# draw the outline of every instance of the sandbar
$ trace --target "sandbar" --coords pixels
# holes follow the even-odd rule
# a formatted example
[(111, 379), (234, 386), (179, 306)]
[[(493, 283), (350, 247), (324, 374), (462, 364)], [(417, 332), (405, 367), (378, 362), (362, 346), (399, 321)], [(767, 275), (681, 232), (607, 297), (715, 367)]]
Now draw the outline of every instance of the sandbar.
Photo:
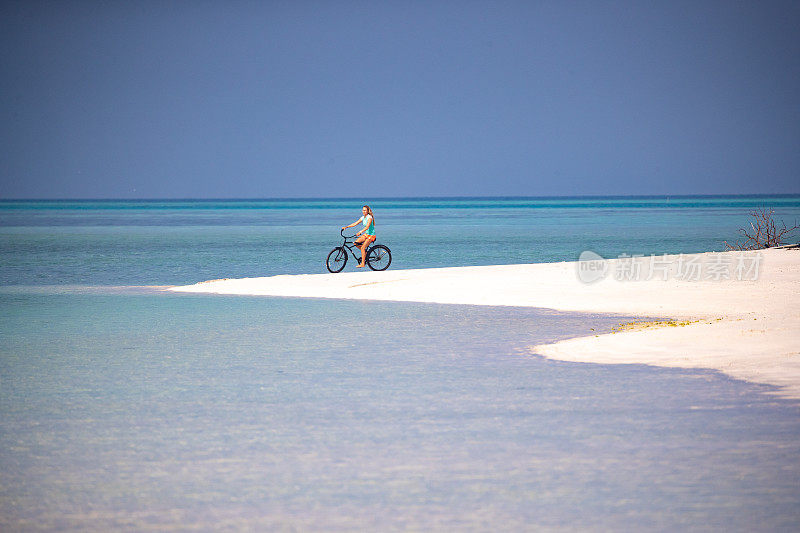
[(576, 338), (529, 348), (532, 354), (565, 361), (611, 364), (644, 364), (668, 367), (715, 369), (735, 378), (774, 386), (773, 393), (788, 398), (800, 398), (800, 249), (769, 249), (756, 252), (722, 252), (607, 259), (590, 256), (571, 262), (352, 272), (334, 274), (280, 275), (269, 277), (215, 280), (165, 289), (177, 292), (352, 299), (549, 308), (557, 310), (623, 314), (661, 319), (650, 327), (639, 326), (622, 328), (616, 332)]

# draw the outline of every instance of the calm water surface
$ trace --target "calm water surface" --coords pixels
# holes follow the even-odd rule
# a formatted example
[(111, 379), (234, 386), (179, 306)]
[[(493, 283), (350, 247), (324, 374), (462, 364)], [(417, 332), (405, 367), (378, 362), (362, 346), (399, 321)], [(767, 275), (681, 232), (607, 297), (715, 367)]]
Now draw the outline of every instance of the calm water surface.
[[(39, 202), (0, 201), (0, 285), (141, 285), (188, 284), (210, 279), (325, 272), (324, 260), (330, 250), (340, 242), (339, 228), (360, 217), (362, 200), (331, 200), (193, 201), (61, 201)], [(800, 196), (759, 197), (623, 198), (572, 198), (381, 199), (370, 202), (375, 210), (378, 241), (388, 245), (393, 251), (392, 269), (563, 261), (575, 261), (583, 250), (592, 250), (606, 257), (630, 254), (691, 253), (725, 249), (724, 242), (739, 239), (738, 229), (748, 224), (748, 211), (761, 206), (774, 208), (776, 217), (788, 223), (800, 219)]]
[(568, 314), (531, 309), (352, 301), (171, 295), (96, 290), (26, 291), (15, 289), (0, 293), (0, 411), (0, 530), (162, 530), (166, 528), (314, 530), (478, 530), (603, 529), (793, 530), (800, 519), (800, 421), (797, 404), (765, 394), (770, 388), (734, 381), (713, 372), (551, 362), (526, 354), (528, 345), (609, 328), (622, 317)]

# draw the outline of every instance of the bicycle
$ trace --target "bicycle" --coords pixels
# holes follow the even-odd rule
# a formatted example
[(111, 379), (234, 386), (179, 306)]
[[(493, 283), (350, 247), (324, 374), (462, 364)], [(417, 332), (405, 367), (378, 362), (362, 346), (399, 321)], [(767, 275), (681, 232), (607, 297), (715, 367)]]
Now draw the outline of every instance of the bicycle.
[[(326, 266), (329, 272), (334, 273), (342, 272), (348, 260), (348, 249), (356, 261), (361, 261), (354, 250), (358, 250), (358, 247), (354, 246), (354, 241), (347, 239), (353, 239), (354, 235), (346, 236), (343, 229), (339, 231), (344, 240), (342, 245), (334, 248), (328, 255), (326, 261)], [(366, 250), (366, 263), (372, 271), (382, 271), (387, 269), (391, 263), (392, 258), (389, 248), (381, 244), (374, 244)]]

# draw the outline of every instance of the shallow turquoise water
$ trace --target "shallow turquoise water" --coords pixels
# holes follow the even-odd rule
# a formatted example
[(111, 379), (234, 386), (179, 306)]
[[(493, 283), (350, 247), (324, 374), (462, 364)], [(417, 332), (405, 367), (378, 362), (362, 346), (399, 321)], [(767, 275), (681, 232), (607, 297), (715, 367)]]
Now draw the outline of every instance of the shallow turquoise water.
[[(550, 362), (527, 354), (529, 345), (606, 330), (625, 317), (555, 313), (546, 310), (331, 300), (200, 296), (161, 293), (135, 286), (191, 283), (213, 278), (324, 272), (324, 256), (337, 243), (339, 227), (359, 217), (359, 200), (296, 200), (292, 201), (42, 202), (0, 201), (0, 530), (161, 530), (173, 527), (206, 530), (497, 530), (579, 529), (584, 530), (796, 530), (800, 519), (800, 421), (798, 403), (770, 396), (771, 388), (735, 381), (714, 372)], [(748, 209), (767, 204), (788, 221), (800, 218), (800, 197), (716, 197), (710, 198), (444, 199), (375, 200), (379, 240), (393, 248), (395, 268), (574, 260), (585, 248), (606, 255), (720, 250), (746, 222)]]
[[(0, 201), (0, 285), (134, 285), (188, 284), (208, 279), (325, 272), (324, 260), (330, 250), (340, 243), (339, 228), (360, 217), (360, 200), (275, 200), (271, 201), (59, 201)], [(592, 250), (606, 257), (630, 254), (690, 253), (725, 249), (724, 242), (738, 239), (737, 230), (748, 223), (748, 210), (761, 206), (774, 207), (777, 217), (789, 223), (800, 218), (800, 196), (770, 197), (475, 199), (434, 199), (378, 200), (371, 202), (375, 210), (378, 241), (388, 245), (393, 251), (392, 269), (562, 261), (575, 261), (583, 250)]]
[(0, 529), (159, 530), (174, 526), (203, 529), (400, 530), (542, 529), (791, 530), (800, 518), (800, 421), (797, 404), (764, 394), (770, 388), (735, 381), (713, 372), (551, 362), (526, 354), (528, 345), (607, 329), (622, 318), (559, 313), (532, 309), (331, 300), (165, 295), (139, 291), (61, 290), (34, 292), (8, 288), (0, 294)]

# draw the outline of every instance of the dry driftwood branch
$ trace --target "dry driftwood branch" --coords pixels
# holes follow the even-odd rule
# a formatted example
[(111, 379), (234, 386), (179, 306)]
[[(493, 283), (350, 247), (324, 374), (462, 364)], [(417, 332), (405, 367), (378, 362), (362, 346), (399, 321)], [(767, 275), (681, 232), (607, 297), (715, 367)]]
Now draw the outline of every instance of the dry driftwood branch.
[(773, 247), (785, 244), (784, 239), (787, 239), (796, 229), (800, 228), (800, 224), (795, 223), (792, 227), (788, 227), (782, 219), (779, 227), (773, 218), (774, 210), (770, 208), (760, 208), (750, 212), (751, 220), (748, 229), (740, 227), (739, 231), (746, 240), (732, 244), (724, 241), (729, 250), (753, 250)]

